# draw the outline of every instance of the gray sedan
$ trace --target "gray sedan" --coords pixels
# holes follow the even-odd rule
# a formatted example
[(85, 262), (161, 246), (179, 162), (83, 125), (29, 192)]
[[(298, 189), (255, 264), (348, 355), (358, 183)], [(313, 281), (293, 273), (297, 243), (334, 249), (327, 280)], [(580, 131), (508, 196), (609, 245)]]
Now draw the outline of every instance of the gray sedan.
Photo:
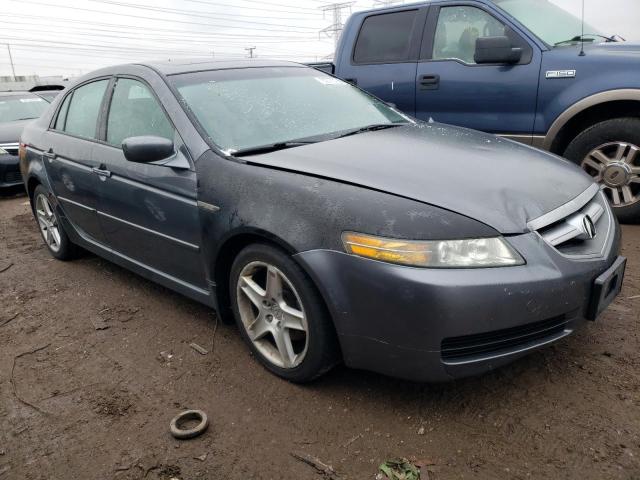
[(600, 188), (578, 168), (555, 156), (487, 134), (433, 123), (419, 123), (355, 87), (317, 70), (287, 62), (191, 62), (108, 67), (83, 77), (56, 100), (44, 116), (26, 127), (20, 147), (21, 168), (36, 219), (51, 254), (61, 260), (71, 259), (79, 246), (216, 309), (224, 320), (235, 319), (240, 332), (259, 361), (272, 372), (291, 381), (310, 381), (343, 360), (348, 366), (419, 381), (441, 381), (490, 370), (569, 335), (586, 320), (594, 320), (620, 291), (626, 260), (618, 255), (621, 231)]

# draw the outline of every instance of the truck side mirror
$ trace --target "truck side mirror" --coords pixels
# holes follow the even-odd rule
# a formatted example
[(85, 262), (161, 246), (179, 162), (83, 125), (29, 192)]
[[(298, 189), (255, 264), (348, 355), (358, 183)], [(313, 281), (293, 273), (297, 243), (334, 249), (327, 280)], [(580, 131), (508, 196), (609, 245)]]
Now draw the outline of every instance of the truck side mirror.
[(493, 36), (491, 37), (481, 37), (476, 40), (476, 47), (474, 59), (477, 64), (514, 64), (519, 62), (522, 57), (522, 49), (512, 46), (511, 40), (506, 36)]

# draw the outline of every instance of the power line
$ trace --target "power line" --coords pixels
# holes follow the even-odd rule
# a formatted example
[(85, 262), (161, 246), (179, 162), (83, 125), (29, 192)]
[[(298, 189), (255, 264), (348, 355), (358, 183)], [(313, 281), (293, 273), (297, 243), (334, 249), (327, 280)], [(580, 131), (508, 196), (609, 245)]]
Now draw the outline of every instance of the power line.
[[(141, 53), (134, 51), (123, 51), (116, 49), (106, 49), (91, 47), (65, 46), (66, 50), (74, 50), (73, 52), (63, 53), (60, 52), (60, 47), (42, 43), (31, 43), (27, 44), (15, 42), (10, 43), (15, 50), (51, 50), (56, 52), (60, 55), (77, 56), (89, 56), (95, 59), (98, 53), (103, 57), (121, 59), (131, 58), (131, 61), (139, 61)], [(180, 57), (193, 58), (210, 58), (211, 51), (186, 54), (180, 52), (168, 51), (154, 51), (144, 52), (141, 54), (146, 54), (155, 55), (155, 58), (168, 58), (171, 54), (175, 54)], [(274, 54), (269, 57), (288, 58), (311, 58), (317, 56), (312, 54), (307, 55), (291, 54)], [(224, 52), (216, 51), (217, 54), (232, 57), (244, 58), (246, 55), (239, 52)]]
[[(164, 37), (158, 35), (149, 37), (143, 37), (126, 35), (122, 35), (117, 31), (92, 28), (91, 30), (86, 32), (75, 29), (70, 33), (62, 26), (62, 30), (54, 26), (44, 25), (38, 25), (38, 32), (32, 32), (38, 34), (42, 32), (62, 33), (67, 37), (77, 40), (83, 40), (74, 37), (90, 37), (95, 40), (100, 40), (103, 38), (120, 40), (125, 39), (147, 42), (162, 42), (166, 46), (168, 41), (181, 47), (196, 45), (208, 49), (213, 44), (224, 42), (224, 46), (245, 46), (246, 42), (237, 40), (203, 39), (191, 39)], [(269, 49), (286, 53), (299, 53), (298, 51), (284, 50), (270, 46)], [(27, 33), (23, 30), (19, 30), (22, 34)], [(28, 38), (23, 36), (22, 39), (29, 40)], [(142, 47), (147, 45), (138, 44)], [(259, 41), (256, 43), (265, 43)], [(283, 42), (277, 42), (278, 45)], [(36, 39), (41, 41), (41, 38)]]
[[(190, 25), (197, 25), (209, 27), (221, 27), (227, 29), (239, 29), (246, 30), (246, 27), (238, 26), (233, 26), (210, 23), (193, 22), (184, 20), (180, 20), (161, 18), (151, 18), (147, 16), (129, 14), (125, 14), (114, 12), (109, 12), (102, 10), (98, 10), (78, 7), (74, 7), (63, 5), (57, 5), (49, 3), (32, 0), (20, 0), (21, 3), (26, 3), (52, 7), (70, 9), (76, 11), (84, 11), (94, 13), (112, 15), (117, 15), (121, 17), (125, 17), (148, 20), (163, 22), (176, 23)], [(269, 31), (273, 32), (284, 31), (277, 29), (272, 29), (253, 27), (253, 30)], [(305, 34), (308, 32), (294, 32), (289, 33), (300, 33)], [(18, 0), (9, 0), (14, 2)]]
[[(237, 33), (216, 33), (189, 31), (170, 29), (147, 27), (142, 27), (139, 25), (119, 24), (61, 18), (54, 18), (34, 15), (30, 15), (29, 18), (30, 23), (24, 26), (28, 27), (34, 19), (41, 19), (47, 21), (46, 25), (50, 25), (52, 20), (68, 23), (86, 25), (95, 25), (115, 28), (114, 33), (121, 33), (123, 29), (128, 33), (134, 33), (141, 30), (143, 34), (154, 34), (162, 36), (169, 34), (174, 34), (186, 37), (191, 37), (193, 36), (225, 39), (229, 38), (246, 39), (248, 35)], [(280, 44), (284, 38), (289, 42), (310, 42), (318, 39), (315, 37), (292, 37), (285, 35), (264, 35), (252, 34), (250, 38), (257, 39), (277, 39), (276, 42)], [(0, 13), (0, 17), (24, 18), (24, 15), (10, 14)], [(61, 29), (67, 27), (60, 25)], [(260, 42), (266, 42), (263, 40), (256, 40)]]
[(385, 7), (389, 7), (400, 4), (404, 4), (404, 0), (373, 0), (373, 2), (375, 7), (380, 7), (384, 8)]
[[(211, 6), (223, 6), (236, 8), (241, 9), (246, 9), (263, 11), (283, 13), (306, 14), (300, 11), (282, 10), (275, 10), (272, 8), (263, 8), (251, 6), (243, 5), (237, 5), (224, 3), (215, 1), (195, 0), (183, 0), (187, 2), (194, 3), (203, 4)], [(299, 8), (303, 10), (307, 10), (311, 11), (306, 15), (313, 15), (316, 11), (314, 9), (307, 7), (294, 7), (295, 8)], [(253, 3), (265, 4), (269, 2), (258, 1)], [(282, 5), (283, 7), (290, 8), (293, 6), (290, 5)], [(279, 4), (271, 4), (276, 6)]]
[(210, 18), (227, 21), (234, 21), (239, 23), (270, 26), (301, 29), (314, 30), (316, 29), (313, 27), (301, 26), (286, 24), (276, 24), (264, 22), (258, 22), (246, 20), (237, 20), (233, 18), (228, 18), (222, 19), (217, 15), (210, 15), (211, 12), (203, 12), (195, 10), (175, 9), (163, 7), (147, 6), (111, 0), (89, 0), (91, 1), (106, 4), (122, 6), (129, 8), (175, 14), (179, 15), (192, 14), (196, 15), (200, 17)]

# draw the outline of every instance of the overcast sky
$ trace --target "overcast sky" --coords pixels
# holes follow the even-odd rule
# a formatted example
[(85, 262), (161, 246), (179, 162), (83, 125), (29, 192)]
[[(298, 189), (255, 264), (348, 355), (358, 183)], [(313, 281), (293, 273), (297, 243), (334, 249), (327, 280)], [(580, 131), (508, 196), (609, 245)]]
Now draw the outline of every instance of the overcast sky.
[[(254, 55), (261, 57), (285, 58), (300, 61), (321, 61), (332, 56), (334, 40), (318, 32), (334, 23), (331, 13), (323, 14), (322, 7), (330, 2), (323, 0), (0, 0), (0, 20), (11, 27), (0, 29), (0, 75), (11, 75), (11, 69), (6, 44), (10, 44), (17, 75), (78, 75), (106, 65), (148, 59), (162, 59), (199, 56), (241, 58), (248, 55), (246, 48), (255, 46)], [(619, 34), (631, 41), (640, 41), (637, 25), (640, 20), (640, 2), (636, 0), (586, 0), (586, 21), (608, 34)], [(581, 9), (581, 0), (550, 0), (577, 15)], [(352, 6), (352, 12), (379, 6), (385, 0), (359, 0)], [(348, 10), (343, 10), (344, 17), (348, 17)]]

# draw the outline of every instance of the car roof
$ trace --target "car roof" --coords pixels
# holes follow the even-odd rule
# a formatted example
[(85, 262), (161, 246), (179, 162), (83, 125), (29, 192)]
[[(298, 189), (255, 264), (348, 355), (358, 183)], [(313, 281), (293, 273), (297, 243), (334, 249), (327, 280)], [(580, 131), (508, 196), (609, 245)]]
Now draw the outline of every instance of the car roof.
[(213, 70), (273, 67), (292, 67), (301, 66), (301, 64), (293, 62), (276, 60), (262, 59), (230, 60), (217, 60), (198, 58), (192, 58), (190, 59), (179, 59), (175, 61), (151, 62), (142, 62), (138, 64), (146, 66), (166, 75), (171, 75), (191, 72)]
[(214, 60), (210, 58), (201, 58), (191, 58), (179, 59), (171, 61), (144, 61), (110, 66), (101, 68), (88, 73), (82, 77), (78, 78), (70, 88), (89, 80), (103, 76), (123, 74), (127, 72), (131, 73), (131, 69), (137, 67), (147, 68), (155, 71), (162, 75), (173, 75), (185, 73), (216, 70), (273, 67), (298, 67), (311, 68), (299, 63), (286, 61), (262, 59), (230, 60)]
[[(393, 11), (402, 10), (413, 7), (413, 8), (427, 6), (431, 4), (442, 2), (444, 0), (422, 0), (420, 1), (391, 5), (387, 7), (377, 7), (364, 10), (360, 10), (353, 15), (367, 15), (371, 13), (376, 13), (388, 11)], [(492, 0), (473, 0), (481, 3), (488, 4), (492, 3)]]
[(0, 91), (0, 95), (1, 97), (22, 96), (37, 96), (37, 95), (28, 91)]

